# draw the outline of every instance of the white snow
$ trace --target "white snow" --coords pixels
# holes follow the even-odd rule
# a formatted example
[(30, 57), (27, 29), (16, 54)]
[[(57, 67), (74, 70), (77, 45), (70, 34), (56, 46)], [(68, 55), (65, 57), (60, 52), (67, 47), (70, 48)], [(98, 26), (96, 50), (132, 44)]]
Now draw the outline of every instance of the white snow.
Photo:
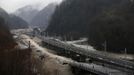
[(79, 40), (67, 41), (68, 44), (75, 44), (83, 42), (87, 42), (89, 40), (87, 38), (83, 38)]

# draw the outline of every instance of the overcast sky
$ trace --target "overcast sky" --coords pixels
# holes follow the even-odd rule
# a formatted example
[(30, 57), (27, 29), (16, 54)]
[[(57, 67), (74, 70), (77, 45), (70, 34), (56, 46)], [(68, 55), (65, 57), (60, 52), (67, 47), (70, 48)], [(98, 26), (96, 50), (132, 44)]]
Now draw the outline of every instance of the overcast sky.
[(60, 3), (62, 0), (0, 0), (0, 7), (1, 7), (7, 11), (8, 13), (12, 13), (13, 12), (17, 9), (23, 7), (27, 5), (41, 5), (45, 6), (49, 4), (49, 3), (56, 2)]

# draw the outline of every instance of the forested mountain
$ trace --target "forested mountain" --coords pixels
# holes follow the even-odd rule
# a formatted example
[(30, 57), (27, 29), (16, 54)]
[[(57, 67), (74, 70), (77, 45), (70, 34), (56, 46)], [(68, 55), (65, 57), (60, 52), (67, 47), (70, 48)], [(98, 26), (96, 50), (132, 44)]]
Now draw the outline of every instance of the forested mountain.
[(57, 5), (56, 3), (52, 3), (47, 6), (42, 10), (32, 19), (31, 24), (32, 26), (39, 27), (45, 29), (46, 29), (50, 20), (52, 15), (54, 12)]
[(10, 15), (10, 28), (13, 29), (17, 29), (21, 28), (19, 29), (24, 28), (28, 28), (28, 23), (24, 20), (19, 17), (14, 15)]
[(31, 5), (27, 5), (29, 6), (25, 6), (19, 9), (14, 13), (15, 15), (20, 17), (26, 21), (30, 24), (31, 21), (35, 15), (38, 15), (36, 14), (40, 11), (38, 10)]
[(81, 0), (65, 0), (61, 5), (57, 7), (56, 11), (53, 16), (49, 26), (47, 30), (50, 33), (55, 33), (63, 35), (65, 34), (66, 35), (70, 35), (70, 34), (74, 35), (74, 34), (78, 36), (87, 36), (89, 31), (88, 32), (89, 28), (89, 24), (92, 20), (94, 18), (98, 15), (102, 13), (106, 9), (108, 9), (112, 7), (113, 6), (122, 5), (124, 3), (128, 3), (127, 0), (83, 0), (85, 1)]
[(1, 51), (3, 49), (9, 49), (15, 46), (13, 45), (15, 44), (13, 39), (12, 36), (9, 31), (6, 23), (4, 19), (4, 17), (3, 19), (0, 15), (0, 47)]
[(3, 17), (6, 22), (8, 22), (10, 17), (9, 16), (8, 14), (4, 9), (0, 8), (0, 16)]
[(32, 50), (27, 49), (25, 50), (15, 49), (15, 46), (17, 46), (16, 42), (15, 44), (15, 40), (13, 40), (12, 34), (10, 32), (10, 31), (7, 26), (5, 19), (1, 16), (0, 17), (0, 75), (15, 75), (13, 74), (20, 75), (36, 75), (31, 73), (34, 73), (32, 72), (31, 71), (31, 67), (29, 67), (31, 63), (30, 60), (30, 51)]
[(9, 15), (6, 11), (1, 8), (0, 9), (0, 16), (4, 18), (6, 25), (7, 23), (8, 28), (13, 29), (19, 28), (17, 29), (21, 28), (19, 29), (24, 28), (28, 28), (28, 23), (26, 22), (22, 19), (18, 17), (13, 15)]
[(117, 52), (123, 51), (124, 52), (126, 47), (128, 52), (134, 53), (134, 46), (133, 48), (134, 42), (134, 34), (133, 36), (134, 32), (134, 5), (132, 2), (131, 4), (126, 6), (112, 9), (110, 9), (105, 12), (99, 16), (95, 18), (95, 20), (90, 24), (89, 31), (89, 37), (90, 41), (89, 39), (90, 44), (94, 46), (98, 49), (104, 49), (104, 46), (101, 44), (104, 44), (105, 41), (107, 45), (107, 49), (111, 51), (115, 50)]
[(74, 38), (74, 39), (78, 39), (80, 37), (88, 37), (89, 39), (89, 44), (93, 45), (96, 48), (100, 50), (100, 49), (104, 49), (104, 47), (103, 45), (106, 40), (107, 42), (107, 49), (111, 51), (117, 51), (115, 52), (124, 51), (125, 47), (126, 48), (131, 52), (134, 52), (133, 49), (133, 44), (134, 40), (133, 39), (132, 40), (134, 31), (133, 22), (133, 15), (134, 17), (133, 8), (133, 3), (130, 2), (130, 0), (64, 0), (61, 5), (57, 7), (55, 12), (50, 22), (49, 26), (46, 31), (47, 32), (52, 35), (52, 34), (54, 35), (55, 34), (63, 36), (67, 36), (68, 39), (70, 39), (70, 36)]

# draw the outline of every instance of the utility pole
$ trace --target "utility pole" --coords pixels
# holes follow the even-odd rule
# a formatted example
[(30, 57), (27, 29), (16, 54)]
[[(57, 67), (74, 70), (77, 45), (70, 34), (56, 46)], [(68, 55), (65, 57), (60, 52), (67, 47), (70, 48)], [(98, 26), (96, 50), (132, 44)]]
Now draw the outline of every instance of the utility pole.
[(127, 57), (127, 48), (125, 48), (125, 60)]
[[(126, 61), (127, 57), (127, 48), (125, 48), (125, 58), (124, 58)], [(123, 65), (127, 66), (127, 63), (126, 63)]]
[(107, 41), (105, 39), (104, 46), (104, 51), (107, 52)]
[(87, 51), (88, 49), (88, 41), (87, 43)]
[[(107, 41), (105, 39), (103, 46), (104, 44), (104, 51), (105, 51), (104, 55), (106, 58), (107, 46)], [(105, 68), (105, 72), (107, 73), (107, 70), (105, 66), (105, 63), (103, 63), (103, 64)]]
[(31, 48), (31, 44), (29, 40), (29, 50)]
[(71, 35), (71, 41), (73, 41), (73, 37)]

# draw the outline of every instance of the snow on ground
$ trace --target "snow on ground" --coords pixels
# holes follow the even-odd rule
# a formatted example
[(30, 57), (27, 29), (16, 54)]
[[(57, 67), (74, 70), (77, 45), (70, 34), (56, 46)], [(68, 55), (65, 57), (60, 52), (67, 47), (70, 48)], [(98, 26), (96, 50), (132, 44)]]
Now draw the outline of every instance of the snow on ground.
[[(58, 39), (55, 40), (59, 41), (63, 43), (70, 44), (77, 47), (82, 48), (85, 50), (96, 51), (102, 52), (105, 53), (104, 51), (100, 51), (93, 48), (92, 46), (88, 45), (81, 45), (76, 43), (85, 42), (87, 41), (87, 38), (82, 38), (84, 39), (70, 41), (62, 41)], [(125, 55), (126, 54), (121, 54), (117, 53), (119, 54), (115, 53), (107, 52), (106, 51), (107, 55), (113, 56), (115, 58), (121, 59), (134, 60), (134, 55), (129, 54)], [(16, 34), (18, 35), (13, 38), (18, 38), (16, 37), (20, 36), (20, 34), (27, 33), (27, 32), (31, 32), (33, 30), (31, 29), (20, 29), (16, 30), (12, 30), (11, 32), (15, 34)], [(37, 43), (40, 44), (41, 39), (40, 39), (36, 37), (32, 39)], [(26, 48), (26, 46), (21, 46), (22, 48)], [(49, 37), (49, 39), (55, 39), (51, 37), (52, 38)]]
[(87, 45), (83, 45), (75, 44), (71, 44), (77, 47), (89, 50), (94, 51), (95, 51), (97, 50), (92, 47), (93, 46)]
[[(41, 47), (29, 37), (26, 35), (21, 35), (20, 34), (19, 39), (18, 41), (26, 46), (28, 46), (29, 41), (30, 42), (32, 50), (33, 50), (33, 54), (37, 56), (35, 56), (36, 58), (43, 55), (44, 56), (43, 61), (40, 62), (42, 62), (42, 66), (39, 67), (41, 68), (43, 69), (40, 69), (44, 71), (40, 71), (41, 75), (73, 75), (71, 71), (71, 68), (68, 64), (64, 65), (62, 64), (65, 62), (70, 62), (71, 60), (60, 56), (54, 55), (48, 52), (47, 53), (47, 49)], [(37, 52), (38, 51), (40, 52)]]
[(82, 48), (85, 50), (91, 51), (95, 51), (99, 52), (104, 53), (109, 56), (112, 56), (113, 58), (122, 59), (130, 60), (134, 60), (134, 55), (130, 54), (114, 53), (110, 52), (101, 51), (94, 49), (92, 46), (88, 45), (82, 45), (76, 44), (72, 44), (72, 45), (77, 47)]
[(67, 41), (68, 44), (75, 44), (83, 42), (87, 42), (89, 40), (87, 38), (83, 38), (79, 40)]
[(84, 45), (76, 44), (82, 42), (87, 42), (87, 40), (88, 39), (84, 38), (80, 40), (68, 41), (64, 43), (70, 44), (76, 47), (83, 48), (85, 50), (92, 51), (96, 51), (106, 53), (106, 54), (115, 58), (121, 59), (134, 60), (134, 55), (130, 54), (125, 54), (117, 53), (113, 53), (109, 52), (101, 51), (94, 49), (94, 47), (89, 45)]
[(134, 60), (134, 55), (130, 54), (126, 54), (114, 53), (110, 53), (108, 52), (109, 55), (114, 57), (115, 58), (128, 60)]
[[(56, 55), (49, 53), (46, 48), (44, 48), (38, 45), (34, 40), (40, 40), (38, 39), (37, 38), (33, 40), (34, 39), (32, 39), (28, 36), (23, 34), (21, 35), (22, 34), (18, 35), (17, 41), (21, 44), (25, 45), (23, 46), (27, 46), (29, 45), (29, 41), (31, 46), (31, 47), (33, 51), (33, 55), (35, 55), (35, 56), (39, 61), (41, 55), (42, 56), (43, 54), (43, 59), (42, 61), (41, 59), (41, 64), (39, 64), (40, 62), (38, 61), (39, 63), (37, 64), (40, 65), (41, 70), (40, 71), (41, 75), (73, 75), (71, 71), (70, 66), (67, 64), (63, 64), (66, 63), (70, 63), (74, 62), (73, 60), (66, 58)], [(91, 64), (85, 64), (87, 66), (90, 68), (94, 66), (95, 67), (97, 67)], [(102, 67), (100, 70), (104, 68), (105, 67), (99, 66)], [(87, 48), (87, 46), (84, 47)], [(92, 48), (91, 46), (90, 50)], [(83, 64), (84, 66), (84, 63), (82, 63)], [(110, 69), (109, 71), (111, 71)]]
[[(41, 66), (38, 68), (41, 68), (39, 72), (42, 74), (40, 75), (73, 75), (71, 70), (71, 66), (70, 68), (69, 64), (80, 65), (84, 66), (90, 69), (93, 68), (99, 71), (105, 72), (106, 70), (107, 72), (108, 73), (113, 72), (117, 72), (121, 74), (122, 75), (126, 75), (126, 73), (116, 70), (104, 67), (104, 66), (93, 64), (79, 63), (67, 58), (62, 57), (57, 55), (52, 54), (47, 51), (47, 49), (41, 47), (29, 37), (26, 35), (21, 35), (20, 38), (20, 42), (23, 42), (23, 44), (28, 45), (29, 41), (30, 41), (32, 50), (34, 50), (34, 52), (33, 52), (36, 56), (37, 59), (38, 57), (38, 56), (42, 56), (42, 55), (44, 56), (41, 62), (42, 66), (39, 64), (37, 64)], [(41, 54), (40, 52), (37, 56), (37, 52), (36, 53), (37, 50), (41, 52)], [(63, 64), (66, 63), (68, 64)]]
[(21, 33), (27, 33), (33, 31), (32, 29), (15, 29), (10, 31), (12, 32), (10, 33), (17, 34), (21, 34), (19, 33), (23, 34)]

